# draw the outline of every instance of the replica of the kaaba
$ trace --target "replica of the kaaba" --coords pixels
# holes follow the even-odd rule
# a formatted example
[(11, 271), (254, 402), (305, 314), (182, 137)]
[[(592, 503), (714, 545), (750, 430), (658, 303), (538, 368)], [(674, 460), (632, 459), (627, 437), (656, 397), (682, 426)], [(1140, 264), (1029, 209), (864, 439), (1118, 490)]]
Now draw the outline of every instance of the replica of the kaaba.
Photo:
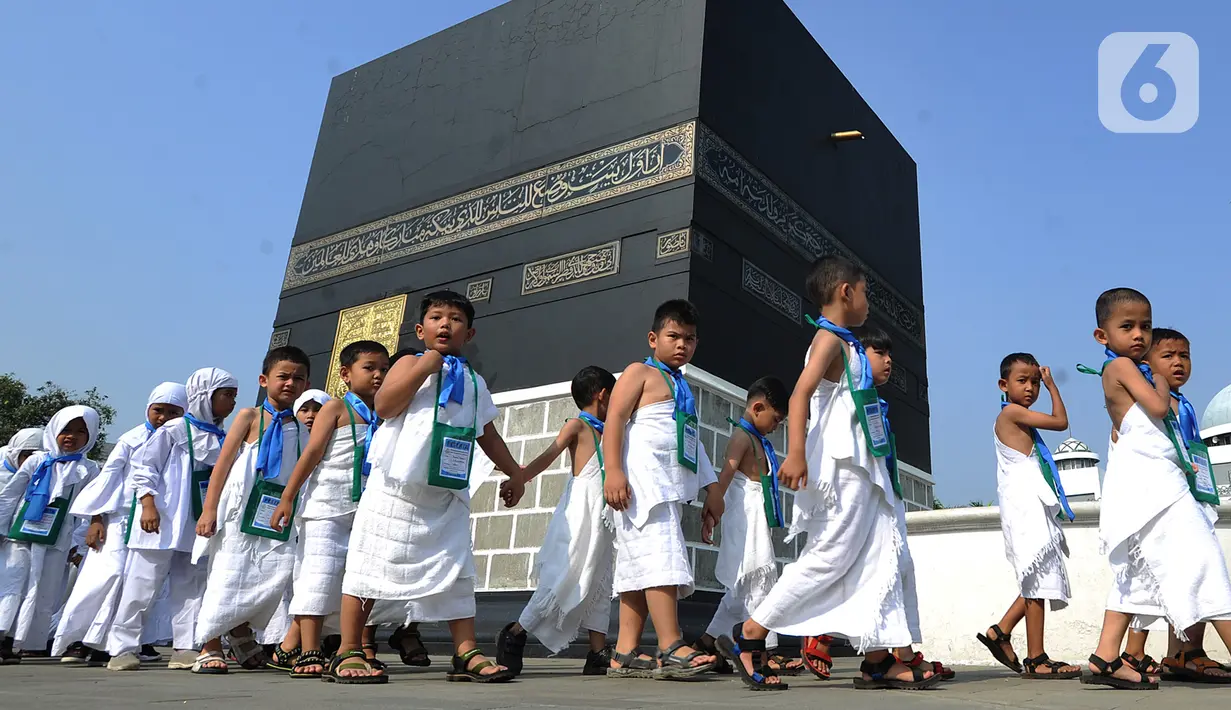
[[(488, 381), (503, 412), (498, 423), (514, 454), (531, 460), (575, 410), (567, 386), (577, 369), (592, 363), (616, 372), (647, 355), (646, 336), (655, 306), (671, 298), (689, 298), (701, 312), (699, 348), (687, 374), (697, 392), (706, 447), (720, 456), (749, 383), (771, 373), (793, 384), (814, 331), (803, 285), (810, 262), (825, 254), (843, 254), (866, 267), (872, 319), (894, 337), (894, 377), (883, 393), (891, 408), (910, 510), (932, 507), (922, 284), (915, 163), (782, 0), (514, 0), (332, 79), (283, 285), (270, 346), (292, 343), (311, 354), (314, 373), (330, 372), (327, 388), (337, 395), (337, 355), (353, 339), (372, 338), (394, 348), (413, 346), (420, 297), (450, 287), (475, 303), (477, 336), (465, 354)], [(534, 482), (512, 512), (498, 508), (494, 480), (479, 488), (472, 501), (478, 589), (516, 600), (533, 588), (533, 559), (568, 476), (566, 460)], [(720, 591), (712, 573), (717, 549), (699, 541), (699, 515), (686, 515), (699, 590)], [(791, 560), (796, 548), (778, 538), (780, 559)]]

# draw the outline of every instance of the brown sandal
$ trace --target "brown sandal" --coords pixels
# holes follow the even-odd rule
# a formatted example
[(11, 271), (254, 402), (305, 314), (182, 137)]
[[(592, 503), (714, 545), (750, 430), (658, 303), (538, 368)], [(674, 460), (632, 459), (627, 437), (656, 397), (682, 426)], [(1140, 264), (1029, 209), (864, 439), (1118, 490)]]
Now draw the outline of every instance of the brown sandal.
[[(1226, 684), (1231, 683), (1231, 675), (1210, 675), (1207, 671), (1216, 670), (1227, 671), (1226, 667), (1207, 656), (1203, 650), (1198, 649), (1190, 652), (1179, 651), (1174, 657), (1169, 657), (1163, 660), (1163, 666), (1167, 673), (1167, 679), (1176, 681), (1209, 684)], [(1188, 668), (1189, 663), (1193, 664), (1197, 668)]]

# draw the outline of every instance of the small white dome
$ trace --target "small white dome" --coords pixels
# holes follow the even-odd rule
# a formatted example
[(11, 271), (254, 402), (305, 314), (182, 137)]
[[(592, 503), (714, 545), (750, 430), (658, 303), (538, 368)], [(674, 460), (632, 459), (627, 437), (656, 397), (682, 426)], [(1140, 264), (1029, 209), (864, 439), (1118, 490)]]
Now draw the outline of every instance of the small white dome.
[(1090, 450), (1084, 443), (1074, 438), (1068, 438), (1057, 447), (1054, 453), (1070, 453), (1089, 452)]
[(1201, 420), (1200, 429), (1204, 430), (1231, 425), (1231, 384), (1216, 394), (1205, 410)]

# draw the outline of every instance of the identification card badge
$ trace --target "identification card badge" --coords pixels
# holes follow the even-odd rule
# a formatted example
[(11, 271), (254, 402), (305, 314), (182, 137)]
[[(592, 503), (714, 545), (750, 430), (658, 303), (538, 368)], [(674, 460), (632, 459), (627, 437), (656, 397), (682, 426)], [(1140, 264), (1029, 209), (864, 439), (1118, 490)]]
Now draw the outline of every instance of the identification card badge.
[(26, 520), (25, 515), (29, 505), (29, 500), (22, 506), (11, 526), (8, 537), (13, 540), (45, 545), (54, 545), (58, 540), (68, 506), (68, 498), (60, 497), (48, 504), (40, 518), (36, 520)]
[(453, 490), (463, 490), (468, 488), (475, 438), (475, 428), (455, 427), (438, 423), (433, 427), (433, 438), (428, 473), (428, 485)]
[(203, 510), (203, 501), (206, 500), (210, 477), (212, 474), (212, 467), (209, 469), (194, 471), (191, 476), (192, 508), (192, 513), (195, 520), (199, 518)]
[(1210, 463), (1208, 447), (1200, 442), (1189, 442), (1188, 447), (1188, 456), (1193, 469), (1193, 474), (1190, 478), (1190, 488), (1195, 498), (1199, 501), (1216, 506), (1220, 504), (1220, 498), (1218, 494)]
[(294, 519), (297, 503), (293, 506), (291, 515), (280, 533), (275, 531), (271, 525), (273, 514), (280, 503), (285, 486), (263, 480), (258, 480), (248, 498), (241, 524), (241, 532), (278, 541), (288, 541), (294, 525)]
[(856, 407), (857, 414), (868, 448), (875, 457), (885, 457), (891, 453), (891, 449), (888, 434), (885, 427), (878, 395), (874, 388), (864, 390), (852, 390), (852, 394)]
[(698, 469), (699, 451), (699, 435), (698, 420), (695, 415), (689, 415), (682, 412), (676, 412), (677, 432), (678, 462), (690, 471), (696, 473)]

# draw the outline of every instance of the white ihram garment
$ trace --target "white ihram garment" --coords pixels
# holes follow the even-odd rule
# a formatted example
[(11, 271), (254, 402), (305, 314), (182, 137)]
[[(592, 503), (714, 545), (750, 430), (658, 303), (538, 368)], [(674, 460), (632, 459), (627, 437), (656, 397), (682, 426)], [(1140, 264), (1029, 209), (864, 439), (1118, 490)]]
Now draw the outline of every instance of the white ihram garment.
[[(730, 635), (734, 624), (744, 622), (763, 600), (778, 579), (778, 574), (772, 538), (765, 511), (762, 484), (737, 471), (725, 495), (725, 511), (722, 521), (722, 536), (716, 567), (716, 578), (725, 588), (726, 592), (706, 631), (710, 636)], [(778, 645), (777, 634), (771, 632), (766, 645), (772, 649)]]
[(1007, 561), (1014, 567), (1020, 595), (1027, 599), (1047, 599), (1053, 610), (1065, 608), (1070, 595), (1070, 588), (1064, 559), (1067, 555), (1064, 535), (1057, 518), (1062, 509), (1058, 497), (1048, 484), (1035, 457), (1026, 455), (1004, 444), (994, 432), (994, 440), (997, 459), (998, 498), (1001, 524)]

